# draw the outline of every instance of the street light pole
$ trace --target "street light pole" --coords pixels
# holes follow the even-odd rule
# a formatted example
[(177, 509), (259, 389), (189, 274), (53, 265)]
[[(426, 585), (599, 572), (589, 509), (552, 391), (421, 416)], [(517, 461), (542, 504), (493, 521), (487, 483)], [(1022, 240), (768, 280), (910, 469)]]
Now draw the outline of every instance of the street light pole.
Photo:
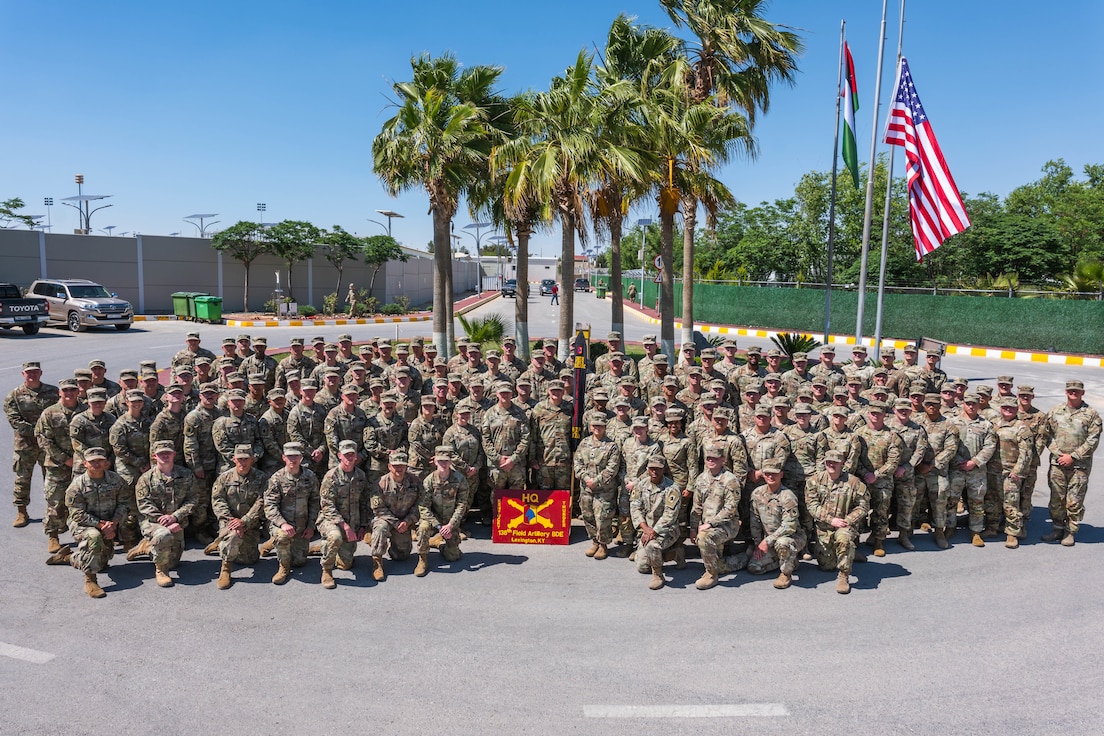
[[(386, 232), (389, 237), (392, 237), (392, 218), (404, 218), (404, 215), (391, 210), (376, 210), (376, 212), (386, 217), (387, 219)], [(368, 220), (379, 224), (383, 225), (374, 220)]]
[(257, 203), (256, 208), (259, 215), (259, 224), (263, 226), (264, 225), (265, 213), (267, 208), (266, 203)]
[[(491, 227), (493, 223), (480, 222), (476, 222), (462, 227), (466, 230), (475, 230), (476, 233), (473, 237), (470, 232), (468, 235), (474, 238), (476, 243), (476, 257), (481, 260), (482, 255), (481, 250), (481, 245), (482, 229)], [(499, 283), (500, 289), (502, 284), (501, 263), (500, 261)]]
[(44, 200), (44, 204), (47, 208), (48, 212), (47, 216), (48, 220), (47, 228), (52, 228), (52, 208), (54, 201), (52, 197), (45, 197)]

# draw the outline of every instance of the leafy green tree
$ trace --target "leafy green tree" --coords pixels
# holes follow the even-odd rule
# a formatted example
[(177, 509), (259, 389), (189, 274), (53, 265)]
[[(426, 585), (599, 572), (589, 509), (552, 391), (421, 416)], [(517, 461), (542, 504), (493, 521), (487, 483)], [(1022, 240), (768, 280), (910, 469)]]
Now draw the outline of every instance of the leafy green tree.
[(271, 252), (270, 244), (263, 235), (262, 226), (258, 223), (247, 221), (241, 221), (215, 234), (211, 240), (211, 246), (216, 250), (227, 254), (242, 263), (244, 270), (244, 286), (243, 311), (249, 312), (249, 280), (251, 264), (259, 257)]
[(343, 277), (343, 266), (346, 261), (354, 260), (362, 254), (364, 243), (362, 239), (348, 232), (338, 225), (334, 225), (331, 230), (322, 233), (320, 240), (322, 255), (337, 271), (337, 283), (335, 289), (335, 294), (340, 294)]
[(270, 252), (284, 260), (287, 270), (287, 298), (294, 300), (292, 274), (293, 266), (297, 263), (312, 258), (322, 234), (321, 230), (309, 222), (289, 220), (284, 220), (265, 229), (265, 238), (269, 241)]
[(363, 239), (363, 255), (365, 263), (373, 269), (368, 291), (369, 296), (373, 294), (374, 283), (379, 272), (386, 263), (393, 260), (406, 262), (408, 257), (396, 241), (389, 235), (373, 235)]
[(0, 227), (6, 228), (10, 222), (17, 221), (25, 225), (29, 228), (33, 228), (35, 224), (34, 218), (17, 212), (26, 205), (21, 198), (15, 197), (0, 202)]

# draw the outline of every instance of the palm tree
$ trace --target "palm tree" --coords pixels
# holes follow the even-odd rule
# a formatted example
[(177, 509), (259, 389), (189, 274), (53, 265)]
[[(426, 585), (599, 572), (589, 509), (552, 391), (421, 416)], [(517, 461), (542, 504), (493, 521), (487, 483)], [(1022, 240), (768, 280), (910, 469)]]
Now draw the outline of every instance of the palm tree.
[[(762, 16), (767, 4), (766, 0), (659, 0), (662, 6), (677, 27), (688, 29), (696, 38), (690, 50), (690, 70), (682, 79), (694, 103), (700, 104), (710, 100), (718, 106), (735, 108), (746, 116), (748, 137), (753, 129), (758, 111), (766, 112), (769, 108), (771, 83), (780, 81), (792, 84), (797, 71), (796, 58), (804, 49), (800, 38), (786, 27), (769, 22)], [(694, 243), (698, 200), (693, 192), (685, 192), (683, 199), (684, 227), (683, 278), (683, 341), (693, 340), (693, 297)]]
[(501, 99), (495, 90), (495, 84), (503, 71), (501, 67), (483, 65), (464, 68), (449, 53), (436, 59), (424, 54), (411, 60), (413, 75), (412, 81), (394, 84), (397, 111), (373, 141), (374, 170), (393, 195), (415, 188), (424, 188), (429, 197), (433, 224), (434, 265), (433, 338), (440, 355), (451, 355), (453, 324), (451, 238), (451, 221), (457, 210), (461, 196), (487, 171), (487, 160), (497, 132), (493, 119), (501, 112)]

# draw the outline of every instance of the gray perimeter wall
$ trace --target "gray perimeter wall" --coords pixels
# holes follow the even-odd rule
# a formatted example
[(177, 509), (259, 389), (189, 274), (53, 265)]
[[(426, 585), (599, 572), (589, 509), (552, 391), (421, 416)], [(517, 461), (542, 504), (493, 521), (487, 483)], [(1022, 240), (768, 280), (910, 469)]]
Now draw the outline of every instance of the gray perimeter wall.
[[(85, 278), (98, 282), (132, 303), (139, 314), (172, 313), (172, 293), (180, 291), (203, 292), (222, 297), (224, 313), (243, 312), (245, 271), (241, 263), (214, 250), (207, 239), (144, 235), (133, 237), (111, 237), (53, 234), (22, 230), (0, 230), (0, 281), (11, 282), (25, 288), (37, 278)], [(433, 262), (431, 258), (410, 258), (407, 262), (391, 261), (376, 275), (373, 294), (383, 305), (405, 294), (413, 307), (432, 303)], [(292, 292), (299, 304), (310, 304), (321, 309), (323, 297), (337, 288), (338, 271), (320, 255), (296, 265), (292, 273)], [(275, 272), (280, 270), (280, 287), (288, 294), (286, 265), (272, 256), (263, 256), (250, 266), (249, 305), (252, 311), (260, 311), (265, 301), (272, 298), (276, 282)], [(358, 290), (368, 288), (373, 273), (364, 263), (345, 262), (339, 293), (342, 301), (351, 281)], [(457, 298), (474, 287), (478, 264), (453, 261), (454, 285)]]

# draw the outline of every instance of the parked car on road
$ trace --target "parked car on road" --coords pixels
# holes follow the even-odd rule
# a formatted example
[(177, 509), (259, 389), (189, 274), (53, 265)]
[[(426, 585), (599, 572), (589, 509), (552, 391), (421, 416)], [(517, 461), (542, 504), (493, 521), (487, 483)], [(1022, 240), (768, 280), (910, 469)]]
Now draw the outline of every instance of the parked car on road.
[(543, 279), (540, 284), (540, 296), (551, 295), (553, 288), (556, 284), (555, 279)]
[(576, 278), (574, 282), (573, 290), (577, 291), (592, 292), (592, 287), (588, 278)]
[(509, 279), (504, 281), (501, 290), (502, 297), (516, 297), (517, 287), (517, 283), (516, 279)]
[(63, 323), (73, 332), (81, 332), (89, 327), (100, 326), (111, 326), (120, 331), (129, 330), (134, 320), (134, 313), (130, 303), (117, 297), (100, 284), (84, 279), (39, 279), (32, 284), (27, 294), (46, 299), (49, 304), (49, 317), (51, 321)]
[(47, 324), (49, 317), (49, 308), (46, 300), (37, 298), (24, 298), (22, 293), (16, 285), (8, 283), (0, 283), (0, 329), (7, 330), (19, 326), (27, 336), (37, 334), (41, 326)]

